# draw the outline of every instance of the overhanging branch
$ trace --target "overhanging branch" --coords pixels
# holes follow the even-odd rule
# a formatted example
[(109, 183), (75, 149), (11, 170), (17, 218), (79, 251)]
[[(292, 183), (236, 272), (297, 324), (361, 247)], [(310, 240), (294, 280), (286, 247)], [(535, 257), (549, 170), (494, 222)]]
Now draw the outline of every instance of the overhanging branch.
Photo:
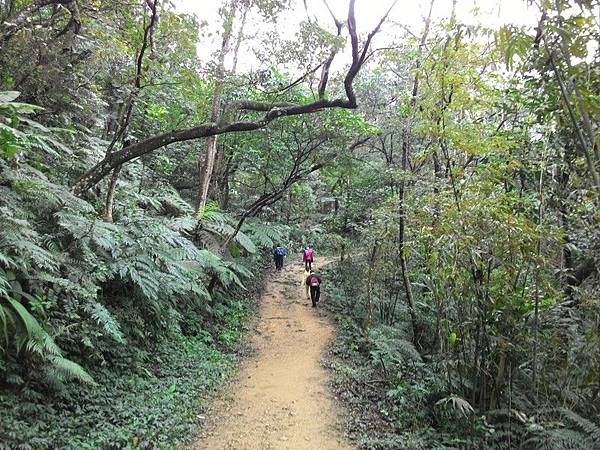
[[(140, 141), (108, 155), (80, 177), (73, 186), (73, 192), (77, 195), (83, 194), (104, 178), (115, 168), (127, 162), (173, 143), (186, 141), (233, 132), (254, 131), (265, 127), (270, 123), (279, 118), (314, 113), (324, 109), (337, 108), (353, 109), (357, 107), (357, 102), (353, 87), (353, 82), (362, 66), (373, 36), (378, 32), (389, 11), (384, 16), (373, 31), (369, 34), (363, 47), (360, 51), (355, 16), (355, 0), (350, 0), (348, 11), (348, 28), (352, 49), (352, 62), (344, 80), (344, 85), (346, 97), (330, 100), (324, 99), (327, 77), (323, 83), (323, 76), (319, 88), (319, 94), (324, 96), (308, 104), (258, 102), (248, 101), (241, 102), (233, 106), (240, 110), (260, 111), (265, 113), (261, 118), (251, 121), (237, 121), (230, 123), (221, 123), (207, 122), (191, 128), (175, 130)], [(324, 64), (323, 70), (329, 70), (328, 64)]]

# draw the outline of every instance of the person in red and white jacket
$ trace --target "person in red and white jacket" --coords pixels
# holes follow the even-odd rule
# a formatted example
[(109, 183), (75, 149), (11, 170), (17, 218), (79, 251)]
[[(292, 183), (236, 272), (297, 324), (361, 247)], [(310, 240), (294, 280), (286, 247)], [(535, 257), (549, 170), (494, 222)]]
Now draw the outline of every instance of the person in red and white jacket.
[(303, 251), (303, 261), (305, 264), (305, 270), (309, 272), (312, 268), (312, 264), (314, 260), (314, 254), (313, 250), (310, 246), (306, 246), (304, 250)]

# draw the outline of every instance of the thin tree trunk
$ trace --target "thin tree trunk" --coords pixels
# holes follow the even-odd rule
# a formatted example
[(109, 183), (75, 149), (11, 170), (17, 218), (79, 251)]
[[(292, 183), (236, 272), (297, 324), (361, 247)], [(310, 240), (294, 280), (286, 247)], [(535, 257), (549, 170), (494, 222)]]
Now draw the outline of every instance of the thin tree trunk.
[(407, 171), (408, 149), (409, 146), (406, 137), (405, 138), (402, 147), (402, 163), (403, 177), (399, 185), (399, 198), (398, 207), (399, 225), (398, 248), (401, 270), (401, 274), (405, 290), (406, 298), (411, 318), (411, 322), (413, 333), (413, 339), (416, 343), (416, 317), (412, 290), (410, 281), (408, 275), (406, 256), (405, 234), (406, 220), (405, 195), (405, 178)]
[(379, 244), (378, 242), (375, 242), (370, 256), (368, 272), (367, 277), (367, 315), (365, 327), (368, 332), (372, 326), (373, 322), (373, 276), (375, 261)]
[(108, 189), (105, 201), (105, 212), (104, 221), (110, 223), (114, 222), (113, 221), (114, 198), (116, 191), (116, 187), (121, 169), (122, 165), (113, 170)]
[(245, 6), (242, 13), (240, 29), (237, 37), (233, 56), (232, 73), (236, 73), (238, 61), (239, 50), (242, 42), (244, 38), (244, 30), (246, 22), (247, 14), (249, 7)]
[(208, 197), (209, 188), (211, 181), (217, 149), (216, 150), (217, 136), (210, 136), (207, 139), (206, 155), (204, 164), (200, 158), (198, 162), (198, 167), (201, 179), (199, 192), (197, 197), (196, 210), (199, 211), (205, 208)]
[[(229, 4), (223, 20), (223, 35), (221, 47), (219, 53), (215, 79), (215, 86), (212, 100), (210, 121), (217, 124), (221, 115), (221, 99), (224, 87), (225, 69), (225, 58), (229, 50), (236, 10), (236, 1), (232, 0)], [(196, 209), (199, 213), (206, 205), (214, 169), (217, 152), (217, 135), (207, 137), (206, 152), (203, 164), (200, 156), (198, 164), (200, 180), (200, 186), (197, 198)]]
[[(224, 193), (224, 189), (229, 189), (229, 184), (225, 177), (229, 176), (227, 168), (223, 166), (226, 159), (225, 154), (229, 147), (222, 145), (218, 146), (215, 142), (214, 155), (214, 159), (211, 178), (208, 188), (208, 192), (207, 197), (213, 198), (219, 201), (219, 207), (224, 208), (224, 204), (223, 199), (229, 197), (229, 193)], [(239, 51), (244, 37), (244, 31), (249, 5), (245, 4), (243, 7), (242, 15), (240, 23), (240, 27), (233, 52), (233, 60), (231, 74), (235, 75), (237, 67)]]
[[(107, 151), (106, 158), (110, 157), (114, 150), (116, 143), (120, 140), (126, 148), (126, 133), (130, 123), (136, 99), (142, 88), (142, 80), (144, 69), (143, 64), (145, 53), (148, 48), (153, 49), (154, 29), (158, 21), (158, 0), (147, 0), (146, 4), (150, 9), (150, 21), (144, 28), (144, 35), (142, 44), (136, 58), (136, 69), (134, 83), (134, 90), (126, 104), (124, 113), (119, 127), (115, 133)], [(119, 176), (122, 168), (121, 163), (113, 169), (105, 201), (104, 221), (113, 223), (114, 197)]]
[[(406, 183), (405, 178), (408, 172), (408, 162), (410, 147), (410, 132), (407, 126), (403, 133), (402, 154), (401, 166), (403, 173), (399, 186), (398, 216), (399, 220), (398, 249), (402, 278), (407, 302), (410, 312), (413, 335), (413, 341), (417, 342), (416, 317), (412, 289), (408, 273), (406, 257), (405, 228), (406, 230), (406, 212), (405, 201)], [(418, 71), (421, 65), (421, 54), (426, 42), (429, 31), (433, 6), (435, 0), (431, 0), (430, 4), (429, 13), (425, 23), (425, 27), (419, 44), (416, 65), (416, 71), (412, 91), (410, 104), (413, 109), (416, 104), (419, 84), (419, 75)]]
[[(538, 352), (539, 318), (539, 303), (540, 299), (539, 284), (539, 271), (535, 270), (535, 277), (534, 322), (533, 365), (532, 376), (534, 397), (536, 404), (538, 400)], [(545, 168), (542, 162), (539, 179), (538, 191), (539, 195), (538, 218), (538, 227), (542, 227), (544, 216), (543, 177)], [(541, 236), (539, 236), (537, 244), (537, 260), (536, 264), (539, 264), (539, 260), (541, 256), (542, 240)]]

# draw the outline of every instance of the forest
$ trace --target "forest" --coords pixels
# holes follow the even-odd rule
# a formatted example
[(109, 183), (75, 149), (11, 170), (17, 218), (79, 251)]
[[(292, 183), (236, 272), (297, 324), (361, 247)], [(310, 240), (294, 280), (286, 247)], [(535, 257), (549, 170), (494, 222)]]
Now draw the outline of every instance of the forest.
[(329, 391), (344, 418), (341, 432), (355, 449), (600, 449), (600, 2), (596, 0), (515, 0), (509, 3), (521, 13), (485, 22), (476, 18), (501, 7), (501, 0), (421, 0), (417, 2), (385, 0), (0, 0), (0, 449), (187, 449), (201, 430), (212, 392), (225, 387), (247, 355), (241, 350), (257, 318), (267, 280), (276, 279), (270, 250), (279, 243), (289, 248), (285, 270), (297, 270), (305, 244), (333, 262), (322, 269), (324, 300), (317, 313), (333, 324), (334, 335), (323, 357)]

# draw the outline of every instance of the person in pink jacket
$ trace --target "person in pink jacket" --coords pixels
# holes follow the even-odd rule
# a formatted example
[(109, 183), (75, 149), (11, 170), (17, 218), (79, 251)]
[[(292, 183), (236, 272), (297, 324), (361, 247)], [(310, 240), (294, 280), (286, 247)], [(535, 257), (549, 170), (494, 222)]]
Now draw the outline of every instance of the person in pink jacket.
[(312, 270), (312, 264), (314, 260), (314, 254), (313, 250), (310, 246), (306, 246), (304, 250), (303, 251), (303, 261), (305, 264), (305, 270), (308, 271)]

